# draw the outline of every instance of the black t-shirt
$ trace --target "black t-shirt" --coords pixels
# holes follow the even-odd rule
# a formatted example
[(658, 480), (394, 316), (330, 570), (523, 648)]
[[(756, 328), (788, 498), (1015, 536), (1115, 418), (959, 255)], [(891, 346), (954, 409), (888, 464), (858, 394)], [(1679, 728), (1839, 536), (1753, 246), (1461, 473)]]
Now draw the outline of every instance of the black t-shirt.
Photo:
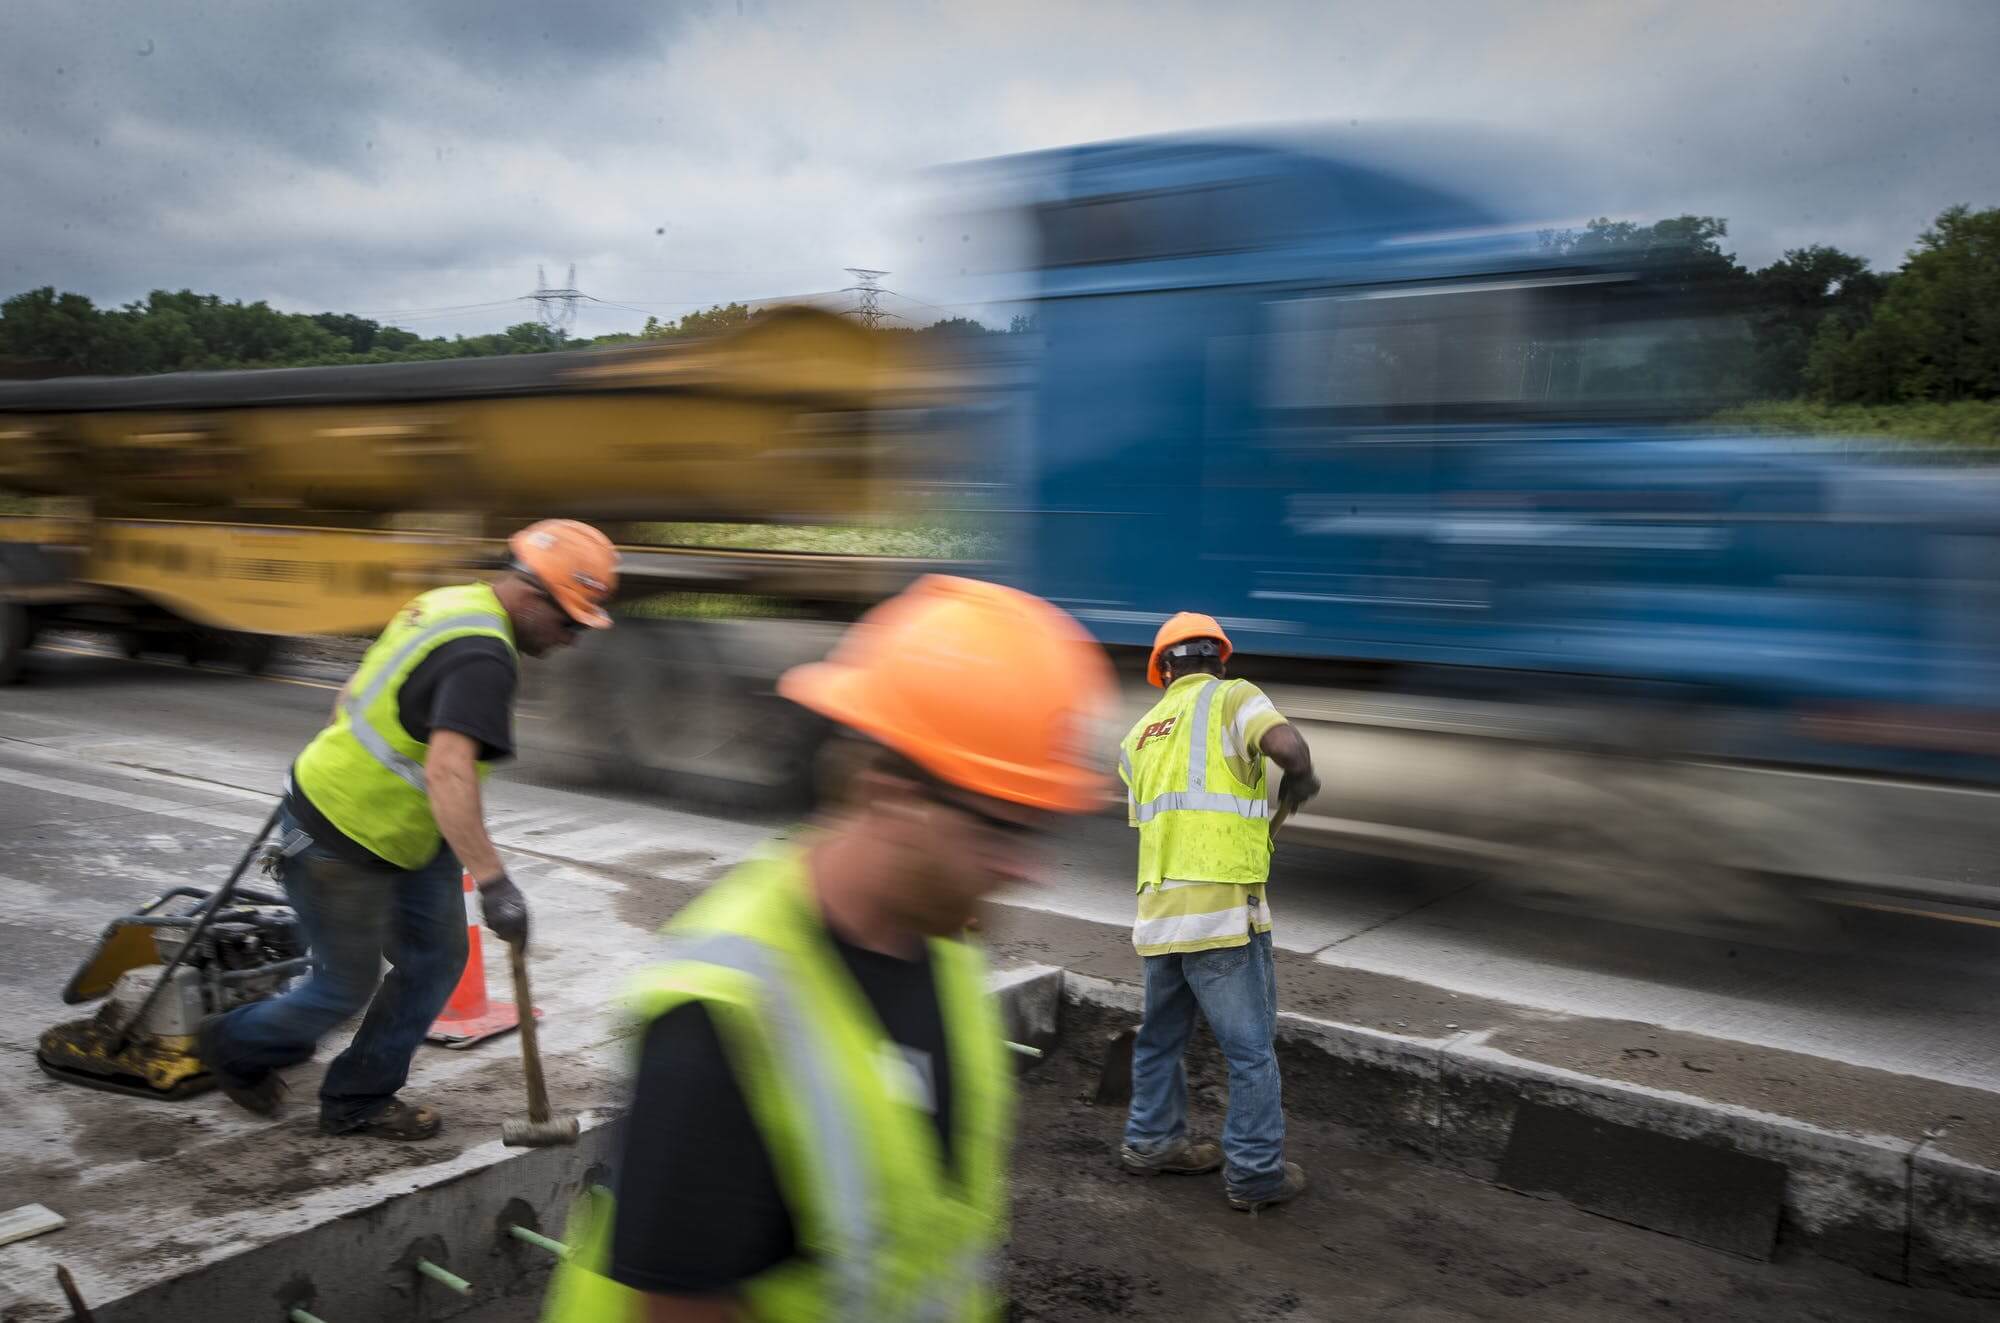
[[(512, 705), (519, 671), (513, 654), (503, 641), (489, 636), (472, 636), (446, 641), (427, 654), (404, 682), (398, 694), (398, 721), (413, 738), (427, 743), (434, 729), (452, 730), (479, 741), (482, 761), (499, 761), (513, 756)], [(338, 830), (297, 788), (295, 777), (288, 805), (294, 819), (318, 841), (358, 862), (387, 868), (392, 866)]]
[[(711, 1018), (700, 1004), (686, 1004), (657, 1019), (647, 1030), (617, 1178), (616, 1212), (609, 1277), (638, 1291), (693, 1296), (724, 1292), (797, 1254), (794, 1219), (782, 1196), (770, 1157)], [(932, 1115), (948, 1165), (952, 1162), (952, 1093), (944, 1027), (929, 956), (908, 962), (834, 940), (836, 947), (867, 1000), (931, 1092)]]

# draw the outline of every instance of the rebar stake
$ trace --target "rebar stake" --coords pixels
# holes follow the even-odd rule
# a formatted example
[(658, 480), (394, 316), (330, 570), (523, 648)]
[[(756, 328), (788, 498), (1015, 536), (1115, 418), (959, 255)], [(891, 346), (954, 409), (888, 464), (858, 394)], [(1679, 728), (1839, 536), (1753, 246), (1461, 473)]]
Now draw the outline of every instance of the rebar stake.
[(510, 1224), (507, 1229), (510, 1234), (517, 1239), (550, 1252), (565, 1260), (570, 1257), (570, 1249), (566, 1244), (543, 1235), (517, 1224)]
[(302, 1308), (295, 1307), (289, 1311), (287, 1317), (288, 1323), (323, 1323), (325, 1322)]
[(1042, 1049), (1029, 1045), (1011, 1041), (1006, 1041), (1005, 1046), (1012, 1051), (1018, 1054), (1039, 1059), (1045, 1055)]
[(415, 1267), (418, 1272), (457, 1294), (470, 1296), (473, 1292), (472, 1284), (426, 1258), (420, 1257), (415, 1262)]

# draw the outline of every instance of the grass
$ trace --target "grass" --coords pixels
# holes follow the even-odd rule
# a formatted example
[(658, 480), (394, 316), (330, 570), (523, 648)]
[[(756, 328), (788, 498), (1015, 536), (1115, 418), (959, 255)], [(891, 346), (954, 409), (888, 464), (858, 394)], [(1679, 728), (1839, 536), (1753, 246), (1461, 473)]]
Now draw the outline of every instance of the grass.
[(635, 532), (642, 541), (656, 545), (899, 557), (933, 560), (977, 560), (994, 558), (999, 548), (997, 536), (970, 525), (936, 522), (870, 526), (852, 525), (818, 526), (702, 523), (660, 523), (641, 525)]
[(1792, 433), (1888, 438), (1897, 440), (1968, 447), (2000, 447), (2000, 401), (1964, 401), (1948, 404), (1926, 403), (1883, 405), (1825, 405), (1802, 400), (1761, 402), (1726, 410), (1709, 420), (1717, 425)]
[[(900, 524), (818, 526), (704, 523), (653, 523), (632, 530), (635, 539), (648, 545), (892, 557), (943, 561), (992, 559), (999, 553), (998, 537), (969, 525), (937, 522)], [(635, 601), (620, 608), (625, 613), (641, 617), (703, 619), (744, 618), (785, 618), (806, 614), (797, 604), (782, 599), (717, 593), (670, 593)]]

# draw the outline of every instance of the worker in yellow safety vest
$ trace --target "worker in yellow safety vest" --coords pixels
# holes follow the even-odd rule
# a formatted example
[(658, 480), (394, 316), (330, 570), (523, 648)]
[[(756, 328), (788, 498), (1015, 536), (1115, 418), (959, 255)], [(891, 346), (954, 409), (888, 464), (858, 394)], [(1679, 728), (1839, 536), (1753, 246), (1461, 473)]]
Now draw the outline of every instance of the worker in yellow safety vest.
[[(1149, 660), (1148, 681), (1166, 692), (1121, 743), (1120, 774), (1128, 789), (1128, 819), (1139, 832), (1138, 899), (1133, 941), (1145, 965), (1144, 1014), (1133, 1050), (1132, 1097), (1119, 1162), (1138, 1174), (1198, 1174), (1224, 1167), (1225, 1193), (1231, 1206), (1247, 1211), (1289, 1200), (1305, 1190), (1305, 1172), (1284, 1159), (1280, 1074), (1275, 1055), (1276, 989), (1266, 885), (1272, 852), (1272, 810), (1266, 763), (1275, 763), (1283, 772), (1279, 802), (1286, 810), (1311, 800), (1319, 788), (1309, 749), (1268, 698), (1247, 681), (1225, 678), (1232, 645), (1220, 624), (1208, 616), (1183, 612), (1160, 627)], [(1187, 1085), (1182, 1058), (1198, 1011), (1206, 1018), (1228, 1064), (1228, 1111), (1221, 1144), (1192, 1140), (1186, 1131)]]
[(484, 825), (480, 785), (492, 763), (513, 753), (512, 714), (519, 655), (539, 657), (612, 620), (604, 608), (616, 586), (618, 554), (597, 529), (571, 520), (546, 520), (511, 538), (512, 566), (492, 580), (424, 592), (403, 608), (370, 648), (336, 700), (332, 720), (295, 760), (278, 823), (275, 871), (300, 919), (314, 960), (311, 976), (286, 994), (208, 1019), (197, 1034), (197, 1050), (227, 1097), (260, 1116), (276, 1113), (284, 1090), (278, 1071), (309, 1059), (321, 1037), (366, 1006), (370, 1008), (350, 1046), (329, 1065), (320, 1088), (320, 1127), (325, 1133), (423, 1140), (441, 1129), (438, 1111), (398, 1099), (414, 1054), (459, 980), (468, 952), (463, 872), (476, 880), (485, 924), (500, 938), (525, 947), (529, 930), (526, 900), (509, 877)]
[(656, 961), (632, 984), (630, 1006), (645, 1027), (614, 1189), (592, 1190), (570, 1215), (570, 1260), (558, 1270), (543, 1317), (550, 1323), (719, 1323), (723, 1320), (871, 1323), (996, 1319), (1013, 1099), (1012, 1069), (980, 954), (964, 935), (981, 898), (1028, 873), (1035, 836), (1056, 817), (1106, 804), (1109, 780), (1091, 766), (1091, 728), (1111, 706), (1114, 680), (1105, 654), (1072, 618), (1039, 598), (992, 584), (934, 575), (863, 617), (828, 660), (788, 672), (779, 692), (839, 726), (850, 769), (840, 807), (814, 831), (741, 866), (669, 923)]

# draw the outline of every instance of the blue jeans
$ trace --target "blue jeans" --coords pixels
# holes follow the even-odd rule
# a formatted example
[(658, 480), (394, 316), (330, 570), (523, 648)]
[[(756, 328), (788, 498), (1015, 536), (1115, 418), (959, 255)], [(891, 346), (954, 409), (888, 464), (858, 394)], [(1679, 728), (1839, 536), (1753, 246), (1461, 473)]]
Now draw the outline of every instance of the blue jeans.
[[(253, 1084), (271, 1071), (308, 1061), (321, 1038), (366, 1006), (367, 1014), (348, 1048), (330, 1063), (321, 1086), (321, 1125), (332, 1132), (355, 1129), (386, 1108), (406, 1081), (413, 1055), (451, 995), (466, 961), (468, 944), (460, 865), (447, 845), (429, 865), (403, 874), (360, 867), (315, 843), (283, 861), (278, 875), (302, 923), (313, 962), (311, 975), (281, 996), (241, 1007), (221, 1018), (209, 1035), (210, 1065), (243, 1084)], [(279, 840), (298, 828), (287, 813), (276, 827)], [(391, 967), (385, 979), (381, 971), (385, 955)]]
[(1284, 1127), (1280, 1075), (1274, 1048), (1277, 1008), (1275, 970), (1270, 933), (1255, 933), (1244, 947), (1145, 957), (1145, 1009), (1133, 1052), (1133, 1094), (1123, 1142), (1141, 1153), (1155, 1153), (1176, 1145), (1185, 1137), (1187, 1086), (1183, 1057), (1199, 1011), (1206, 1018), (1228, 1064), (1228, 1111), (1221, 1142), (1225, 1159), (1225, 1181), (1230, 1192), (1254, 1197), (1273, 1192), (1282, 1185)]

